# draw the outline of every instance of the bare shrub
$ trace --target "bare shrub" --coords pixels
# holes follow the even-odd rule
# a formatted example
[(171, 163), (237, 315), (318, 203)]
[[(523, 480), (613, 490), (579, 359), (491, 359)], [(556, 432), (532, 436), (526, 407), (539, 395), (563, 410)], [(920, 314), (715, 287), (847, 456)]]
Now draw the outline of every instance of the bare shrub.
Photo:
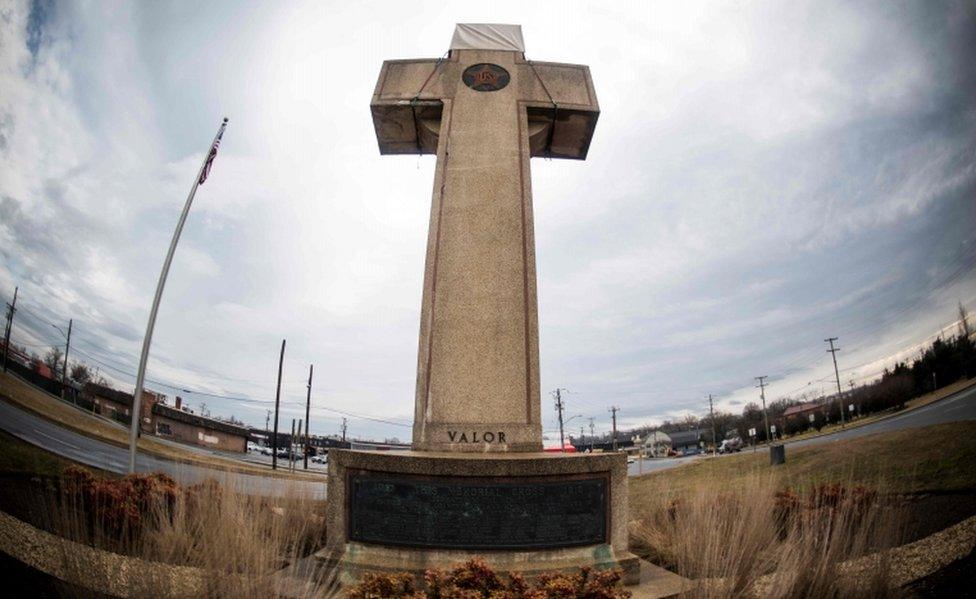
[(582, 568), (576, 573), (543, 573), (534, 583), (530, 583), (519, 573), (498, 573), (482, 559), (475, 558), (461, 564), (448, 571), (433, 569), (426, 572), (422, 581), (407, 573), (379, 574), (365, 574), (361, 583), (349, 590), (349, 599), (630, 599), (631, 593), (620, 587), (621, 573), (617, 570), (594, 571), (590, 568)]
[[(329, 596), (334, 574), (311, 566), (307, 557), (324, 544), (324, 503), (288, 490), (282, 497), (270, 498), (235, 493), (234, 475), (229, 474), (224, 482), (208, 481), (182, 489), (165, 475), (128, 476), (120, 479), (98, 477), (81, 468), (73, 468), (66, 476), (59, 499), (52, 507), (51, 530), (60, 536), (99, 549), (141, 560), (143, 566), (127, 587), (131, 597), (155, 597), (179, 594), (176, 587), (185, 588), (186, 580), (174, 580), (173, 572), (194, 572), (200, 586), (192, 594), (209, 597), (278, 597), (284, 584), (290, 582), (289, 595)], [(64, 569), (81, 582), (91, 577), (92, 564), (71, 553), (64, 552)], [(121, 571), (112, 574), (124, 577), (128, 573)]]

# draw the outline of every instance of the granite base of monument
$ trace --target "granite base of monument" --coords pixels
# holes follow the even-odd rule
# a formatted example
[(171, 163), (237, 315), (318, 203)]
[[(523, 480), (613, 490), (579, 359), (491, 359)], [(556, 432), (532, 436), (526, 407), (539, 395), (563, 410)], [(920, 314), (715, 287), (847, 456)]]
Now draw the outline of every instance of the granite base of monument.
[(448, 568), (478, 555), (499, 571), (518, 571), (529, 577), (547, 571), (570, 570), (585, 566), (623, 569), (625, 584), (637, 584), (640, 576), (639, 560), (628, 551), (626, 457), (622, 454), (562, 454), (532, 453), (480, 454), (414, 452), (377, 452), (332, 450), (329, 457), (329, 470), (326, 547), (316, 555), (328, 566), (337, 566), (343, 584), (355, 583), (364, 572), (410, 572), (421, 574), (428, 568)]

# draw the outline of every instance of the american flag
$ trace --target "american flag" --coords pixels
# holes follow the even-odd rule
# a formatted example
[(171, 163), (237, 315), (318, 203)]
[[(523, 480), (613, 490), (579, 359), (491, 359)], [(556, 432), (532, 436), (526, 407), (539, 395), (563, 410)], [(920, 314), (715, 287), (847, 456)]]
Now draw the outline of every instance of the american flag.
[(216, 138), (212, 146), (209, 154), (200, 176), (198, 183), (200, 186), (206, 181), (217, 153), (227, 121), (225, 118), (224, 121)]

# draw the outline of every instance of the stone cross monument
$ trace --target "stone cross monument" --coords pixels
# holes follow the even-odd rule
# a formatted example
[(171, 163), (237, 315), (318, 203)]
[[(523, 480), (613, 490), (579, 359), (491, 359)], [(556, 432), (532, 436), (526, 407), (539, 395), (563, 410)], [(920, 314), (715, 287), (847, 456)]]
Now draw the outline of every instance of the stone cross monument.
[(437, 153), (423, 292), (413, 442), (414, 450), (481, 451), (541, 451), (538, 327), (530, 165), (530, 156), (585, 159), (599, 110), (588, 67), (580, 65), (529, 62), (524, 58), (520, 27), (458, 25), (448, 58), (436, 60), (396, 60), (384, 62), (370, 107), (381, 154)]
[(437, 154), (422, 304), (413, 446), (410, 452), (330, 451), (329, 460), (327, 543), (318, 558), (340, 567), (342, 580), (350, 583), (364, 572), (405, 571), (420, 573), (431, 567), (447, 567), (479, 554), (500, 569), (533, 573), (584, 566), (623, 568), (628, 585), (638, 582), (638, 559), (627, 551), (627, 457), (618, 453), (588, 454), (542, 453), (538, 333), (530, 157), (585, 159), (599, 111), (588, 67), (526, 60), (520, 27), (508, 25), (458, 25), (448, 54), (439, 59), (384, 61), (370, 107), (381, 154)]

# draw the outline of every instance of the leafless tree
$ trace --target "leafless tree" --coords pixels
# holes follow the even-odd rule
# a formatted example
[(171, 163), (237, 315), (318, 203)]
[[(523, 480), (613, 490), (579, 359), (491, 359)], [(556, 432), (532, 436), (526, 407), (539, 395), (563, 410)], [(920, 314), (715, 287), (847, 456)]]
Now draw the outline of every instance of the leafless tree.
[(55, 346), (50, 349), (44, 357), (44, 363), (51, 369), (56, 378), (61, 369), (63, 358), (63, 353), (59, 346)]
[(967, 339), (972, 335), (972, 330), (968, 321), (968, 312), (960, 301), (958, 305), (959, 317), (959, 332), (961, 336)]

